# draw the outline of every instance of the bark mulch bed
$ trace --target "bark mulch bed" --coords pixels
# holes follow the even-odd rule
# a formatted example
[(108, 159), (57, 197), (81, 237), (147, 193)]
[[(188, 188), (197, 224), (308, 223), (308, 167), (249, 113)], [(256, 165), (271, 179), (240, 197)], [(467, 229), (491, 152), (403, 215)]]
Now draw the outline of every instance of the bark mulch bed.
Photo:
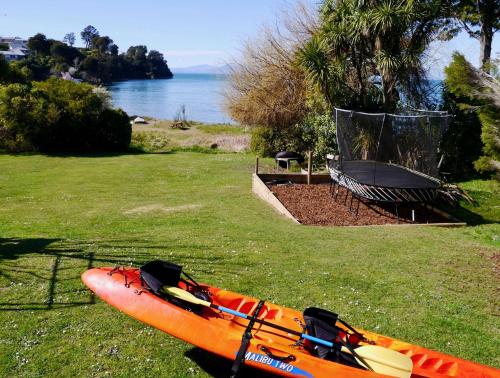
[[(273, 193), (300, 223), (311, 225), (324, 225), (343, 226), (397, 224), (398, 220), (394, 204), (377, 204), (360, 202), (357, 216), (355, 212), (358, 202), (355, 198), (352, 205), (353, 211), (349, 211), (350, 194), (345, 202), (347, 191), (341, 187), (336, 200), (331, 196), (329, 184), (306, 185), (302, 184), (273, 184), (268, 186)], [(420, 205), (398, 205), (399, 224), (424, 223), (450, 223), (450, 220)], [(411, 221), (412, 208), (415, 212), (415, 222)]]

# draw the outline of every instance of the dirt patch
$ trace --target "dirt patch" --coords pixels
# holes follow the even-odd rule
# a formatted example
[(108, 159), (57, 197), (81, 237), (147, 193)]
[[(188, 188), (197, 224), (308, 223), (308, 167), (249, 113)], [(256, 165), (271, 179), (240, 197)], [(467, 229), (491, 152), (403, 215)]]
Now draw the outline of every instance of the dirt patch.
[(138, 207), (124, 211), (123, 214), (128, 215), (147, 214), (145, 213), (158, 212), (169, 213), (174, 212), (192, 210), (201, 208), (201, 205), (196, 204), (178, 205), (180, 206), (167, 207), (161, 204), (152, 204)]
[[(329, 184), (308, 185), (300, 184), (288, 184), (284, 185), (269, 185), (270, 189), (274, 194), (300, 223), (311, 225), (329, 225), (340, 226), (369, 225), (427, 223), (450, 223), (449, 219), (435, 213), (420, 205), (398, 205), (399, 222), (394, 204), (376, 205), (372, 203), (359, 202), (356, 198), (352, 202), (352, 211), (348, 211), (352, 196), (342, 187), (335, 201), (331, 193)], [(412, 222), (412, 209), (415, 216), (415, 222)]]

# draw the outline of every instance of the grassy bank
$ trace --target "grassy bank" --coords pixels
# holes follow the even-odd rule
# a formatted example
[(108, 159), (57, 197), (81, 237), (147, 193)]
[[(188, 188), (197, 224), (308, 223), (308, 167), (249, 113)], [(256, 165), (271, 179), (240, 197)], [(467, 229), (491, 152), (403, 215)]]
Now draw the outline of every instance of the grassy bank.
[(498, 274), (494, 264), (498, 260), (499, 210), (498, 184), (491, 181), (477, 181), (463, 184), (478, 198), (479, 206), (466, 208), (467, 215), (482, 217), (475, 226), (454, 229), (374, 227), (362, 228), (327, 228), (296, 225), (279, 216), (251, 193), (252, 156), (243, 154), (170, 153), (95, 157), (61, 157), (0, 155), (0, 338), (0, 376), (163, 376), (167, 377), (226, 376), (229, 364), (135, 321), (96, 299), (82, 285), (79, 275), (89, 267), (122, 264), (138, 265), (154, 258), (168, 259), (184, 265), (186, 270), (202, 281), (299, 309), (314, 305), (336, 311), (353, 324), (479, 362), (499, 366)]
[(149, 152), (156, 152), (176, 150), (183, 150), (195, 147), (199, 149), (211, 149), (228, 152), (241, 152), (248, 149), (250, 141), (250, 130), (242, 126), (226, 124), (208, 124), (196, 122), (189, 122), (188, 126), (181, 128), (172, 128), (172, 121), (150, 119), (148, 124), (137, 124), (133, 126), (132, 143), (133, 148)]

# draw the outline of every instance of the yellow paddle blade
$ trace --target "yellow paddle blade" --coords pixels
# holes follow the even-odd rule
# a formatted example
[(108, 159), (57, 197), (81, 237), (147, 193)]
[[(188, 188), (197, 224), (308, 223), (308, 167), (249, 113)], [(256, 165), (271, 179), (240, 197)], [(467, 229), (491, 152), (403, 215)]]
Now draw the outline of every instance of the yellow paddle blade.
[(196, 297), (190, 293), (180, 288), (176, 287), (170, 287), (164, 286), (162, 289), (165, 293), (172, 296), (190, 303), (196, 304), (208, 307), (210, 307), (210, 302), (206, 301), (203, 300)]
[[(413, 367), (412, 359), (407, 356), (394, 350), (389, 349), (374, 345), (368, 345), (356, 348), (355, 351), (360, 357), (364, 359), (371, 369), (375, 372), (395, 377), (406, 378), (410, 378)], [(342, 347), (342, 351), (350, 353), (345, 347)], [(364, 366), (363, 362), (357, 359), (356, 359), (360, 364)]]

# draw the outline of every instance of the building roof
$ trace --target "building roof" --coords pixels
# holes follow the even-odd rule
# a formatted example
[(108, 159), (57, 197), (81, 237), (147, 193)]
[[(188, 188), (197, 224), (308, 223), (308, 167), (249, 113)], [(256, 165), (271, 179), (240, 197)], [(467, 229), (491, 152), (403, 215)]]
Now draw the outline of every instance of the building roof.
[(21, 49), (17, 48), (15, 49), (14, 49), (6, 51), (0, 51), (0, 54), (5, 55), (26, 56), (26, 52)]

